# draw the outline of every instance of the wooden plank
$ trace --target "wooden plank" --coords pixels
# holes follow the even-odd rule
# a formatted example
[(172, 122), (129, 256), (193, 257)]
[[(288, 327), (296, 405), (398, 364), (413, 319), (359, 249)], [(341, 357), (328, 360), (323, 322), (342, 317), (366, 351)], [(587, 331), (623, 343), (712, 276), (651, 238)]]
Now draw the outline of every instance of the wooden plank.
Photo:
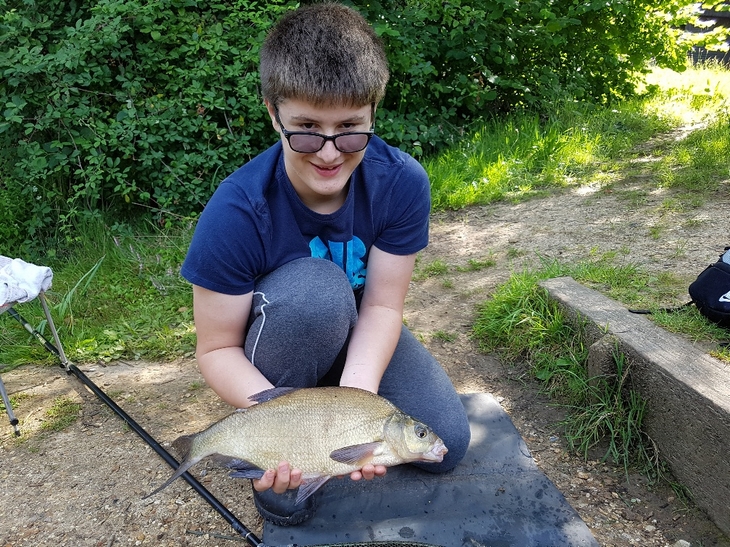
[(541, 283), (552, 299), (559, 303), (573, 320), (583, 322), (590, 344), (608, 334), (619, 338), (621, 352), (626, 356), (632, 368), (632, 385), (648, 403), (645, 418), (645, 431), (657, 445), (661, 458), (668, 462), (676, 478), (689, 489), (698, 506), (706, 512), (724, 533), (730, 535), (730, 366), (712, 357), (683, 339), (659, 327), (642, 315), (633, 314), (620, 304), (598, 292), (581, 285), (570, 277), (549, 279)]

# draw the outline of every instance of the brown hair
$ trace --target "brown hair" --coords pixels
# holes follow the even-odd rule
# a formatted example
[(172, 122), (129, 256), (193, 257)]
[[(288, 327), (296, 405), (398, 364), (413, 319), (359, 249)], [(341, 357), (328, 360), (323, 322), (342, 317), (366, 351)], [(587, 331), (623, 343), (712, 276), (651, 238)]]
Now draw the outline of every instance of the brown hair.
[(276, 23), (262, 46), (260, 56), (260, 71), (263, 97), (275, 105), (286, 99), (300, 99), (316, 105), (329, 104), (360, 106), (378, 102), (383, 98), (389, 75), (387, 60), (382, 43), (366, 20), (356, 11), (340, 4), (328, 2), (302, 7), (286, 15)]

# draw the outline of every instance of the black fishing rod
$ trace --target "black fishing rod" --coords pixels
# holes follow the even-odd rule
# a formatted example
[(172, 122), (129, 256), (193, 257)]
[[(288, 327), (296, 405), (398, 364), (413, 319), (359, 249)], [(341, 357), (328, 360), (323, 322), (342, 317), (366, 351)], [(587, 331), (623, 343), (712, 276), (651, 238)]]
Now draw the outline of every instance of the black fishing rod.
[[(19, 314), (12, 307), (7, 310), (13, 318), (20, 322), (26, 330), (42, 343), (45, 348), (61, 360), (61, 366), (68, 374), (72, 374), (87, 387), (103, 402), (108, 406), (158, 454), (173, 470), (177, 470), (179, 464), (175, 458), (120, 407), (90, 379), (79, 369), (67, 360), (61, 346), (54, 325), (49, 321), (49, 326), (53, 334), (58, 347), (54, 346), (39, 332), (35, 329)], [(253, 547), (265, 547), (259, 538), (233, 515), (223, 504), (187, 471), (181, 475), (184, 480), (244, 538)], [(46, 308), (45, 299), (40, 298), (45, 310)]]

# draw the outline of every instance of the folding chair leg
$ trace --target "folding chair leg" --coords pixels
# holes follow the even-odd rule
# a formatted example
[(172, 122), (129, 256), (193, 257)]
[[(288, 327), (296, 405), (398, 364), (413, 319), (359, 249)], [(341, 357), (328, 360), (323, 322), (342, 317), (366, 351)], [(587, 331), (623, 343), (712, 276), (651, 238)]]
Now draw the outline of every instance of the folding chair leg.
[(56, 344), (55, 348), (58, 356), (64, 369), (69, 370), (69, 362), (65, 354), (48, 306), (43, 290), (41, 291), (38, 296), (41, 303), (50, 329)]
[(0, 377), (0, 394), (2, 398), (10, 423), (14, 428), (15, 435), (20, 437), (20, 432), (18, 427), (19, 421), (14, 415), (10, 401), (3, 382)]
[[(68, 373), (70, 365), (62, 346), (43, 291), (41, 291), (38, 296), (43, 308), (47, 322), (56, 343), (55, 347), (37, 331), (22, 317), (11, 307), (7, 310), (10, 315), (22, 324), (27, 331), (38, 339), (44, 346), (49, 351), (59, 357), (62, 366)], [(11, 404), (4, 385), (0, 378), (0, 395), (6, 408), (6, 412), (15, 431), (15, 435), (19, 437), (20, 433), (18, 426), (19, 421), (14, 415)]]

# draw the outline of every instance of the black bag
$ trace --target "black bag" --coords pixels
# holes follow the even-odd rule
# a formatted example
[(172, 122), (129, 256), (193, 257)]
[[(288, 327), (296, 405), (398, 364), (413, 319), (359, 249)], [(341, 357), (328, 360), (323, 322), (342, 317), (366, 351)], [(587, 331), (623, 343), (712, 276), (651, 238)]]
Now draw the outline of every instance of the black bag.
[(712, 264), (699, 274), (696, 280), (690, 284), (688, 291), (691, 298), (701, 314), (723, 327), (730, 328), (730, 247), (726, 247), (724, 252), (716, 263)]

